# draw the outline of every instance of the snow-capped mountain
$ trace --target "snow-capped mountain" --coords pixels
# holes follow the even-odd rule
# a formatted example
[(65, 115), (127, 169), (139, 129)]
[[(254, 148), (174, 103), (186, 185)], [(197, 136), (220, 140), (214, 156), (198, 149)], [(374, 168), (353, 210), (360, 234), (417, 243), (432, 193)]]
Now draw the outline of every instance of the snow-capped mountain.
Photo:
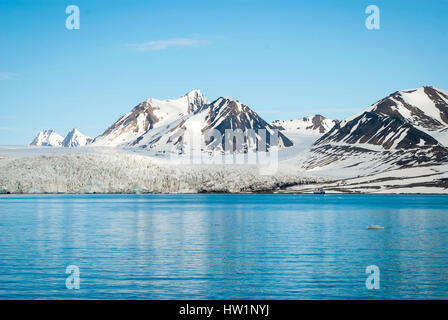
[(338, 121), (329, 119), (321, 115), (315, 114), (317, 115), (305, 117), (299, 119), (289, 120), (276, 120), (270, 123), (273, 127), (285, 132), (319, 135), (321, 135), (329, 131)]
[(408, 122), (418, 129), (423, 131), (431, 135), (444, 145), (448, 147), (448, 92), (438, 88), (427, 86), (415, 89), (402, 91), (398, 91), (381, 100), (370, 107), (367, 111), (373, 112), (382, 115), (395, 116)]
[(81, 147), (85, 146), (93, 141), (93, 139), (81, 133), (75, 128), (69, 132), (65, 138), (51, 130), (47, 130), (39, 133), (33, 141), (28, 145), (33, 146), (37, 146), (60, 147)]
[(70, 131), (62, 142), (62, 146), (65, 147), (82, 147), (87, 145), (91, 143), (93, 140), (92, 138), (85, 135), (81, 133), (75, 128)]
[(42, 146), (55, 147), (59, 147), (61, 146), (64, 139), (63, 137), (52, 130), (46, 130), (42, 132), (39, 132), (32, 142), (29, 143), (30, 146)]
[(315, 142), (311, 150), (311, 155), (304, 166), (309, 169), (321, 167), (339, 162), (340, 166), (355, 169), (360, 167), (381, 170), (426, 165), (442, 164), (448, 160), (447, 138), (448, 134), (448, 92), (432, 87), (423, 87), (411, 90), (398, 91), (377, 102), (361, 113), (337, 124), (328, 132)]
[[(269, 133), (274, 134), (274, 128), (265, 121), (247, 106), (232, 98), (222, 97), (211, 103), (205, 98), (199, 90), (194, 90), (180, 98), (172, 100), (160, 100), (151, 98), (139, 104), (110, 127), (92, 143), (96, 146), (115, 146), (138, 147), (164, 152), (188, 153), (193, 151), (192, 139), (199, 136), (203, 141), (200, 151), (212, 152), (217, 151), (223, 151), (225, 143), (225, 129), (240, 129), (244, 132), (249, 129), (257, 130), (264, 129)], [(279, 132), (278, 144), (280, 148), (292, 146), (292, 142), (284, 135)], [(203, 135), (210, 130), (216, 130), (222, 137), (207, 137)], [(267, 146), (269, 149), (270, 141), (270, 135), (266, 134)], [(257, 136), (253, 139), (259, 141), (260, 136)], [(244, 144), (247, 147), (246, 140)]]
[(135, 145), (144, 137), (141, 136), (150, 131), (155, 132), (167, 127), (187, 117), (191, 114), (203, 108), (208, 102), (199, 90), (193, 90), (182, 97), (171, 100), (162, 100), (150, 98), (134, 107), (131, 111), (123, 116), (94, 141), (94, 145), (108, 146)]
[(395, 116), (405, 119), (415, 126), (423, 128), (432, 131), (439, 130), (448, 127), (448, 92), (444, 90), (428, 86), (410, 90), (398, 91), (379, 101), (365, 111), (373, 112), (384, 115)]

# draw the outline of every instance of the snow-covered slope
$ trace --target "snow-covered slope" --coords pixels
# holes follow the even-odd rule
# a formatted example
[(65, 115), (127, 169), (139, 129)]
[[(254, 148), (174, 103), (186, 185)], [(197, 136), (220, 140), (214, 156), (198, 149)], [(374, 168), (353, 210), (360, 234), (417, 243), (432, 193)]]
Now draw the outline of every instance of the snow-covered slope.
[[(438, 165), (434, 166), (414, 167), (398, 169), (394, 169), (382, 172), (367, 175), (351, 176), (346, 179), (340, 179), (340, 175), (336, 180), (329, 182), (315, 184), (299, 185), (293, 186), (283, 191), (287, 193), (291, 192), (312, 193), (317, 189), (323, 189), (328, 193), (417, 193), (448, 194), (448, 165)], [(333, 173), (338, 173), (332, 168)]]
[[(135, 107), (127, 114), (121, 118), (93, 142), (92, 146), (110, 146), (139, 147), (160, 152), (191, 153), (195, 147), (202, 149), (200, 151), (208, 152), (223, 151), (225, 143), (225, 129), (241, 129), (244, 133), (249, 129), (257, 130), (264, 129), (270, 134), (274, 134), (274, 128), (265, 121), (247, 106), (232, 98), (222, 97), (211, 103), (197, 89), (178, 99), (172, 100), (160, 100), (151, 98)], [(292, 142), (283, 134), (279, 133), (279, 148), (292, 146)], [(221, 136), (219, 140), (205, 135), (208, 130), (216, 130)], [(200, 137), (202, 144), (193, 146), (194, 137)], [(270, 135), (266, 135), (268, 149), (270, 142)], [(253, 139), (258, 141), (258, 136)]]
[(55, 147), (59, 147), (61, 146), (64, 139), (63, 137), (52, 130), (45, 130), (47, 131), (39, 132), (38, 134), (35, 138), (31, 143), (28, 144), (31, 146), (42, 146)]
[(329, 131), (337, 122), (336, 120), (332, 120), (325, 117), (321, 115), (313, 115), (315, 116), (310, 116), (292, 120), (276, 120), (270, 123), (272, 126), (286, 133), (296, 133), (317, 135), (321, 135)]
[(65, 147), (82, 147), (87, 145), (93, 141), (93, 139), (81, 133), (75, 128), (70, 131), (62, 142), (62, 146)]
[(354, 172), (358, 169), (364, 173), (369, 167), (371, 172), (379, 172), (390, 169), (426, 165), (433, 165), (442, 164), (448, 161), (448, 150), (442, 138), (447, 134), (448, 122), (448, 96), (445, 91), (431, 87), (423, 87), (416, 89), (396, 92), (372, 105), (362, 113), (338, 123), (327, 133), (314, 143), (305, 165), (306, 169), (317, 169), (332, 164), (340, 168), (349, 168)]

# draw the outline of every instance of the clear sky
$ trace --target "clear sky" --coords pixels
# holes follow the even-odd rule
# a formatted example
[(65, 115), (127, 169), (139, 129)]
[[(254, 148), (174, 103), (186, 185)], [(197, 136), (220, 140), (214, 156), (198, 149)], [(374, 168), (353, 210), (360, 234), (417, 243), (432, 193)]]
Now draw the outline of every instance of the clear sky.
[[(82, 0), (0, 0), (0, 145), (18, 145), (28, 143), (39, 131), (52, 128), (63, 136), (73, 127), (94, 138), (134, 106), (149, 97), (164, 99), (178, 97), (193, 89), (199, 88), (211, 101), (221, 96), (232, 96), (254, 109), (266, 120), (289, 119), (319, 113), (331, 118), (342, 119), (363, 109), (391, 92), (427, 85), (448, 89), (448, 0), (425, 1), (363, 0), (344, 1), (230, 0), (185, 1), (125, 0), (118, 1)], [(365, 27), (366, 7), (372, 3), (380, 8), (380, 30), (369, 30)], [(80, 30), (68, 30), (65, 25), (67, 6), (73, 4), (80, 8)]]

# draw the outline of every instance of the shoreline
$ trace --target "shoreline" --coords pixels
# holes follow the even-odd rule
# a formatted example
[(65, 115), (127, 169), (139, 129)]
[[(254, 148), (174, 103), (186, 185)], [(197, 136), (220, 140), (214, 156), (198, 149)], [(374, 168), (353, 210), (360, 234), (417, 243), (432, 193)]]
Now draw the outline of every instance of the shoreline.
[(231, 192), (209, 192), (187, 193), (0, 193), (0, 198), (4, 197), (21, 195), (24, 196), (28, 195), (31, 196), (42, 196), (46, 195), (50, 196), (63, 195), (75, 196), (96, 195), (164, 195), (312, 195), (318, 197), (326, 196), (353, 195), (370, 195), (374, 196), (383, 195), (427, 195), (448, 196), (448, 189), (446, 193), (361, 193), (357, 192), (347, 193), (332, 193), (318, 194), (299, 192)]

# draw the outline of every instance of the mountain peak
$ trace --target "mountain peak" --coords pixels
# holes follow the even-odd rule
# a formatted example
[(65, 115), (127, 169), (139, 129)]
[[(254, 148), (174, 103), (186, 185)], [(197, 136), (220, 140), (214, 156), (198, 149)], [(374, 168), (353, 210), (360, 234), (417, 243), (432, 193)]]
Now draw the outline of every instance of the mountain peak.
[(199, 90), (201, 89), (194, 89), (190, 91), (185, 94), (184, 96), (189, 97), (200, 96), (204, 97), (203, 93)]
[(43, 146), (56, 147), (60, 147), (64, 138), (55, 132), (51, 129), (50, 129), (38, 133), (38, 134), (31, 143), (28, 144), (31, 146)]
[(412, 93), (416, 94), (421, 93), (425, 94), (433, 92), (441, 94), (448, 95), (448, 91), (442, 89), (434, 86), (425, 85), (427, 86), (422, 86), (415, 88), (411, 89), (401, 90), (395, 92), (389, 95), (390, 96), (406, 94), (410, 94)]
[[(219, 109), (223, 109), (230, 110), (231, 113), (232, 109), (234, 112), (239, 113), (243, 112), (247, 107), (248, 110), (248, 107), (240, 102), (240, 101), (234, 98), (225, 96), (227, 97), (221, 97), (211, 103), (212, 107), (217, 110)], [(253, 111), (249, 109), (252, 113)]]
[(242, 103), (237, 99), (229, 96), (222, 96), (215, 101), (221, 101), (234, 102), (240, 104)]
[(209, 104), (209, 102), (202, 93), (199, 89), (194, 89), (183, 96), (183, 98), (187, 98), (188, 104), (188, 113), (193, 112), (197, 112), (197, 111), (202, 109), (204, 106)]
[(160, 130), (184, 118), (197, 113), (207, 106), (209, 103), (200, 90), (195, 89), (176, 99), (167, 99), (163, 100), (150, 98), (134, 107), (131, 111), (122, 117), (105, 131), (103, 134), (96, 138), (94, 144), (99, 145), (116, 146), (136, 141), (140, 137), (149, 130), (156, 128)]
[(81, 147), (85, 146), (93, 141), (93, 139), (81, 133), (77, 128), (73, 128), (67, 135), (65, 138), (62, 142), (62, 146), (65, 147)]
[(448, 92), (431, 86), (424, 86), (414, 89), (397, 91), (378, 101), (366, 110), (381, 115), (398, 117), (425, 131), (434, 131), (446, 128), (448, 125)]

